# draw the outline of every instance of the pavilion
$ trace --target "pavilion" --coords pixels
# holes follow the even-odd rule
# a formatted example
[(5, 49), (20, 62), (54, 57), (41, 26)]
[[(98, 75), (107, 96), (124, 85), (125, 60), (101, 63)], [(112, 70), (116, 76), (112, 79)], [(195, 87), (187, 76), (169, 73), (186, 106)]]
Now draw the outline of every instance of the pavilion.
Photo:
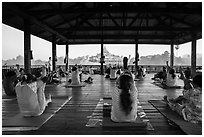
[[(136, 59), (135, 68), (138, 64), (137, 60), (138, 46), (140, 44), (162, 44), (170, 46), (170, 66), (174, 66), (174, 46), (185, 43), (191, 42), (191, 66), (192, 74), (195, 74), (196, 70), (196, 41), (202, 38), (202, 2), (2, 2), (2, 22), (5, 24), (18, 29), (24, 31), (24, 64), (26, 73), (31, 71), (31, 34), (46, 40), (52, 42), (52, 58), (53, 70), (57, 69), (55, 60), (56, 56), (56, 44), (61, 45), (66, 45), (66, 57), (68, 57), (69, 51), (69, 45), (86, 44), (101, 44), (101, 57), (100, 61), (101, 65), (101, 74), (103, 74), (103, 65), (105, 57), (103, 53), (103, 44), (135, 44), (135, 61)], [(66, 64), (66, 70), (68, 67), (68, 61)]]

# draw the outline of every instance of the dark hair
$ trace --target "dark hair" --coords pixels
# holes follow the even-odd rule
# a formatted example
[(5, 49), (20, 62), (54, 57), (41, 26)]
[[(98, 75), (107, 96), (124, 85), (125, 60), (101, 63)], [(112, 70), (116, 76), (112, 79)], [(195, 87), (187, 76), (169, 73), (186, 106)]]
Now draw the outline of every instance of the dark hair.
[(23, 72), (25, 70), (22, 68), (20, 68), (19, 72)]
[(33, 82), (37, 80), (36, 77), (35, 78), (32, 74), (29, 73), (25, 74), (22, 78), (22, 84), (24, 82), (29, 83)]
[(76, 71), (77, 69), (77, 67), (73, 66), (72, 69), (72, 71)]
[(42, 69), (40, 68), (38, 68), (34, 70), (32, 74), (36, 77), (38, 78), (42, 76), (41, 75)]
[(196, 75), (193, 79), (193, 83), (197, 85), (197, 86), (202, 88), (202, 75)]
[(119, 87), (122, 91), (120, 95), (120, 104), (122, 108), (122, 110), (126, 113), (124, 114), (128, 115), (132, 109), (131, 103), (132, 105), (132, 100), (131, 100), (129, 91), (130, 89), (131, 84), (133, 81), (132, 77), (128, 75), (121, 75), (119, 81), (120, 79), (119, 86)]
[(172, 75), (173, 80), (176, 76), (175, 73), (175, 70), (174, 69), (170, 69), (169, 72), (169, 74), (173, 74)]

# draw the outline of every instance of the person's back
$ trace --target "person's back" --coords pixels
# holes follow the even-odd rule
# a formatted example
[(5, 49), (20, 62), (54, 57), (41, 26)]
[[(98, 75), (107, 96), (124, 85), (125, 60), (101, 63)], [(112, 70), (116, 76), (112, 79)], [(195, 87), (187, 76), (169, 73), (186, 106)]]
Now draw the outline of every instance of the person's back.
[(22, 85), (19, 83), (18, 84), (16, 87), (17, 98), (19, 107), (21, 112), (24, 116), (37, 116), (42, 114), (42, 112), (39, 106), (38, 100), (37, 89), (37, 82), (35, 82), (31, 83)]
[(110, 68), (110, 79), (116, 79), (117, 78), (116, 74), (117, 70), (116, 68), (112, 68), (111, 70)]
[(190, 81), (186, 81), (187, 79), (184, 74), (181, 67), (180, 68), (181, 79), (185, 80), (184, 81), (184, 84), (188, 85), (183, 91), (183, 96), (179, 96), (178, 98), (172, 99), (168, 99), (166, 95), (164, 98), (164, 100), (166, 100), (168, 104), (173, 111), (175, 111), (182, 116), (183, 116), (184, 120), (194, 123), (202, 123), (202, 75), (196, 75), (190, 83)]
[[(18, 103), (21, 113), (25, 116), (38, 116), (42, 114), (44, 112), (45, 108), (50, 101), (51, 103), (51, 97), (47, 100), (46, 100), (44, 92), (45, 87), (46, 83), (39, 79), (37, 80), (31, 80), (24, 82), (21, 83), (21, 82), (18, 83), (15, 89), (16, 89), (17, 99)], [(27, 79), (32, 79), (29, 75), (25, 76), (28, 77)], [(27, 78), (23, 78), (25, 79)]]
[(72, 70), (71, 76), (72, 74), (71, 79), (72, 80), (71, 85), (79, 85), (80, 84), (79, 77), (79, 73), (76, 67), (73, 67)]
[(167, 71), (166, 85), (170, 87), (172, 87), (177, 85), (177, 77), (175, 73), (174, 74), (174, 69), (171, 69), (168, 73)]
[[(136, 120), (137, 116), (137, 90), (133, 82), (133, 78), (131, 76), (127, 75), (121, 75), (119, 78), (118, 85), (117, 85), (112, 93), (112, 105), (111, 116), (111, 120), (115, 122), (133, 122)], [(127, 89), (124, 89), (123, 85), (124, 86), (128, 85)]]
[(198, 75), (193, 78), (192, 88), (184, 90), (183, 95), (186, 100), (185, 105), (185, 109), (184, 107), (183, 113), (186, 115), (184, 116), (185, 120), (189, 121), (193, 123), (197, 123), (202, 122), (202, 76), (200, 75)]
[(175, 73), (175, 70), (168, 65), (168, 61), (166, 62), (167, 66), (167, 71), (166, 80), (166, 84), (167, 86), (172, 87), (177, 85), (177, 77)]
[(146, 68), (142, 67), (143, 77), (145, 77), (146, 73)]

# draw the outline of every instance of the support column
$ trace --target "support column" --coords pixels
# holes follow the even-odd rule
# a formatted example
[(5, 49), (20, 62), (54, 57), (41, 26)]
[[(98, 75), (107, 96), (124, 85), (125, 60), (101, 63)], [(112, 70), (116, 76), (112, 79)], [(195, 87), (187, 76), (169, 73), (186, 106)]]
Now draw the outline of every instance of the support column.
[(25, 73), (31, 73), (31, 58), (30, 60), (31, 56), (31, 51), (30, 53), (31, 47), (31, 41), (30, 26), (30, 21), (28, 20), (24, 20), (24, 65)]
[(135, 79), (137, 74), (138, 60), (139, 56), (138, 51), (138, 41), (136, 39), (135, 50)]
[(66, 47), (66, 63), (65, 70), (68, 71), (69, 71), (69, 66), (68, 68), (69, 65), (68, 64), (69, 52), (69, 46), (67, 42)]
[(195, 76), (196, 72), (196, 45), (197, 47), (196, 42), (196, 36), (194, 33), (192, 36), (191, 52), (191, 71), (192, 77)]
[(52, 71), (55, 71), (56, 69), (56, 35), (53, 35), (52, 38)]
[(103, 66), (104, 60), (105, 56), (104, 58), (103, 47), (103, 41), (102, 39), (101, 48), (101, 60), (100, 58), (101, 67), (100, 65), (101, 75), (104, 75)]
[(173, 68), (174, 64), (174, 44), (172, 42), (170, 49), (170, 67)]

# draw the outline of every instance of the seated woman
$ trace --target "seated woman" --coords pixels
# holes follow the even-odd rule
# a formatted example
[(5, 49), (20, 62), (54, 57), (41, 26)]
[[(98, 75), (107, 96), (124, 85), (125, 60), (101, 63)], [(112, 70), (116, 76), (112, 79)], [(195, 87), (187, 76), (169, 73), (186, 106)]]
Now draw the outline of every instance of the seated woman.
[(143, 75), (144, 78), (146, 75), (146, 67), (145, 69), (142, 65), (141, 67)]
[(112, 68), (110, 64), (109, 63), (109, 68), (108, 66), (105, 72), (106, 73), (105, 78), (110, 78), (110, 72)]
[(80, 85), (79, 75), (79, 71), (78, 71), (77, 67), (73, 66), (72, 68), (71, 79), (71, 85)]
[(171, 109), (175, 111), (182, 116), (183, 116), (184, 120), (194, 123), (202, 123), (202, 75), (196, 75), (193, 79), (192, 83), (185, 79), (185, 77), (183, 77), (184, 83), (184, 85), (187, 85), (183, 92), (183, 96), (179, 96), (178, 98), (174, 99), (168, 99), (167, 96), (164, 97)]
[(143, 72), (142, 67), (141, 69), (138, 65), (137, 67), (137, 73), (136, 78), (141, 79), (139, 80), (143, 80)]
[(89, 69), (89, 74), (91, 75), (95, 74), (94, 73), (92, 66), (90, 66)]
[(117, 78), (116, 71), (117, 73), (117, 69), (118, 68), (114, 67), (110, 69), (110, 79), (112, 80), (116, 80)]
[(151, 79), (154, 80), (159, 79), (161, 82), (166, 81), (166, 77), (167, 73), (166, 71), (166, 67), (162, 67), (162, 71), (161, 71), (154, 75), (154, 78)]
[(21, 112), (24, 116), (37, 116), (41, 115), (44, 111), (46, 107), (51, 101), (51, 95), (49, 95), (47, 99), (46, 99), (44, 91), (45, 87), (45, 82), (46, 78), (43, 78), (41, 79), (33, 77), (34, 76), (30, 74), (26, 74), (23, 78), (21, 83), (20, 81), (15, 88), (16, 90), (18, 104)]
[(175, 70), (168, 65), (168, 61), (166, 62), (167, 66), (167, 71), (166, 82), (162, 83), (164, 84), (168, 86), (168, 87), (172, 87), (177, 86), (177, 77), (175, 73)]
[(112, 105), (111, 116), (111, 120), (115, 122), (135, 122), (135, 121), (137, 117), (137, 90), (134, 84), (134, 81), (131, 72), (129, 73), (125, 71), (117, 80), (115, 89), (114, 90), (112, 93)]
[(6, 95), (11, 96), (16, 96), (15, 86), (16, 86), (18, 78), (17, 80), (17, 77), (16, 72), (12, 70), (10, 70), (10, 71), (6, 73), (2, 83), (4, 90), (6, 94)]

